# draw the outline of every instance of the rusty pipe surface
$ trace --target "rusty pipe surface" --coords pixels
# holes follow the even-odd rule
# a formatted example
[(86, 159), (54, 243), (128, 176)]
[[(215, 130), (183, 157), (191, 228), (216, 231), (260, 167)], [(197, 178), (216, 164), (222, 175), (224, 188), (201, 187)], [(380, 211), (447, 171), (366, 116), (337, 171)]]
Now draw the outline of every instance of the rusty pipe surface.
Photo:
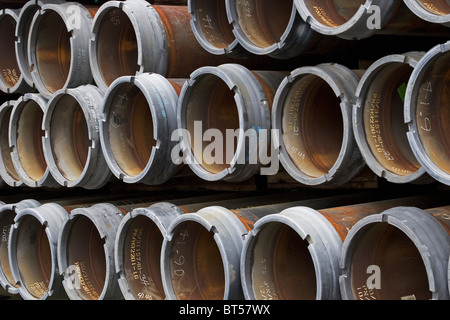
[(441, 24), (445, 26), (450, 27), (450, 5), (448, 2), (439, 0), (404, 0), (405, 5), (415, 14), (420, 18), (431, 23), (436, 23)]
[(311, 0), (294, 0), (297, 9), (302, 18), (310, 24), (311, 28), (319, 33), (329, 36), (336, 36), (344, 39), (353, 40), (357, 40), (366, 38), (376, 34), (401, 35), (415, 35), (444, 36), (449, 33), (444, 26), (434, 24), (424, 21), (411, 12), (403, 2), (398, 0), (391, 0), (387, 1), (383, 0), (369, 1), (364, 0), (342, 1), (333, 1), (329, 0), (325, 1)]
[(176, 172), (178, 165), (172, 159), (172, 151), (178, 142), (171, 138), (173, 133), (177, 128), (176, 111), (180, 90), (185, 80), (179, 79), (168, 79), (158, 74), (143, 73), (136, 76), (123, 76), (115, 80), (109, 87), (105, 95), (101, 110), (100, 137), (102, 149), (108, 166), (115, 177), (127, 183), (144, 183), (150, 185), (159, 185), (168, 181)]
[(377, 197), (372, 193), (354, 193), (356, 194), (330, 197), (325, 197), (272, 204), (264, 206), (234, 209), (230, 210), (220, 206), (208, 206), (196, 212), (180, 215), (170, 225), (163, 243), (161, 257), (161, 268), (164, 287), (167, 299), (190, 300), (199, 300), (243, 299), (243, 295), (240, 272), (242, 248), (248, 233), (253, 227), (254, 223), (265, 216), (276, 213), (289, 208), (302, 205), (320, 208), (334, 205), (363, 202)]
[(281, 163), (287, 172), (297, 181), (306, 185), (340, 185), (349, 181), (362, 171), (365, 165), (354, 136), (352, 122), (352, 108), (355, 101), (355, 93), (359, 80), (360, 71), (353, 71), (342, 65), (325, 63), (315, 66), (307, 66), (298, 68), (283, 80), (275, 95), (272, 112), (272, 128), (279, 133), (273, 142), (279, 146), (279, 156)]
[(448, 67), (450, 64), (450, 41), (438, 45), (427, 51), (412, 72), (406, 91), (404, 120), (408, 127), (407, 137), (412, 150), (419, 163), (424, 167), (428, 174), (436, 180), (446, 185), (450, 185), (450, 142), (448, 138), (450, 133), (450, 126), (447, 120), (450, 110), (450, 76), (448, 72)]
[(9, 125), (9, 145), (11, 149), (11, 156), (14, 167), (23, 184), (30, 187), (55, 187), (59, 186), (51, 174), (44, 155), (42, 141), (44, 134), (42, 130), (42, 121), (48, 102), (42, 95), (34, 93), (28, 93), (18, 98), (11, 113)]
[(343, 299), (360, 300), (449, 300), (448, 283), (448, 258), (450, 254), (450, 222), (449, 217), (450, 207), (446, 206), (423, 210), (416, 207), (402, 206), (389, 209), (379, 214), (361, 219), (349, 232), (342, 249), (342, 256), (340, 264), (340, 285)]
[(9, 144), (9, 125), (11, 113), (13, 108), (16, 101), (7, 101), (0, 106), (0, 134), (1, 132), (0, 141), (1, 156), (0, 159), (0, 176), (4, 183), (10, 186), (15, 187), (21, 186), (23, 183), (18, 174), (13, 164)]
[(92, 22), (92, 9), (75, 2), (65, 2), (61, 3), (45, 3), (33, 17), (30, 27), (28, 45), (28, 58), (30, 65), (32, 79), (37, 90), (48, 100), (57, 90), (77, 87), (81, 85), (90, 84), (93, 80), (89, 62), (88, 48)]
[(204, 65), (217, 65), (224, 61), (223, 58), (212, 55), (199, 45), (190, 27), (190, 15), (186, 6), (153, 5), (143, 0), (129, 0), (125, 1), (108, 1), (100, 7), (94, 19), (92, 29), (92, 36), (89, 48), (91, 67), (96, 84), (104, 91), (116, 79), (122, 76), (131, 76), (148, 72), (154, 72), (168, 78), (181, 78), (188, 77), (193, 70)]
[(19, 9), (1, 9), (0, 14), (0, 37), (1, 41), (0, 46), (0, 90), (6, 93), (25, 93), (33, 89), (25, 82), (18, 64), (15, 51), (15, 32), (19, 17), (20, 11)]
[(367, 216), (376, 214), (399, 205), (413, 205), (425, 208), (431, 205), (445, 203), (445, 194), (431, 194), (421, 196), (405, 197), (317, 210), (307, 206), (298, 206), (289, 208), (276, 214), (265, 216), (256, 222), (253, 230), (247, 235), (242, 253), (241, 273), (244, 293), (247, 299), (299, 300), (330, 299), (341, 300), (339, 281), (339, 262), (341, 255), (342, 244), (355, 223)]
[(408, 126), (404, 122), (404, 109), (405, 93), (409, 79), (414, 68), (423, 56), (424, 52), (410, 52), (403, 54), (396, 54), (383, 57), (371, 64), (362, 77), (356, 90), (356, 99), (353, 109), (353, 129), (357, 143), (365, 162), (374, 173), (390, 182), (397, 183), (408, 183), (413, 182), (417, 183), (434, 181), (416, 159), (407, 139)]
[(61, 186), (70, 187), (80, 187), (88, 189), (99, 189), (111, 180), (112, 176), (102, 151), (99, 128), (100, 124), (100, 117), (104, 94), (95, 85), (85, 85), (76, 88), (59, 90), (53, 94), (47, 105), (42, 122), (42, 128), (45, 132), (42, 143), (44, 156), (51, 175)]
[(204, 180), (213, 181), (223, 180), (232, 182), (243, 181), (251, 177), (264, 166), (278, 162), (273, 160), (271, 156), (271, 132), (270, 113), (275, 93), (286, 72), (270, 71), (252, 71), (238, 64), (224, 64), (217, 67), (202, 67), (193, 72), (181, 91), (177, 117), (180, 139), (179, 148), (183, 155), (183, 161), (189, 165), (193, 172)]

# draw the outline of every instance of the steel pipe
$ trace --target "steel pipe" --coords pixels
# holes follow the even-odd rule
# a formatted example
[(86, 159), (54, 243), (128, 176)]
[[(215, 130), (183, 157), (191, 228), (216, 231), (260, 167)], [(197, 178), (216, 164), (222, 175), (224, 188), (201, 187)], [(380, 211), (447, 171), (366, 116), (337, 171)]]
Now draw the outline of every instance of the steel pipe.
[(366, 0), (344, 1), (293, 0), (297, 9), (301, 17), (310, 24), (311, 28), (319, 33), (329, 36), (336, 36), (344, 39), (353, 40), (357, 40), (367, 38), (375, 34), (402, 35), (427, 35), (444, 36), (447, 32), (444, 27), (424, 22), (411, 12), (402, 1), (396, 0), (380, 0), (370, 1)]
[[(449, 300), (448, 283), (448, 267), (447, 262), (450, 252), (450, 223), (448, 219), (450, 206), (428, 210), (424, 210), (414, 207), (396, 207), (385, 211), (379, 214), (362, 219), (350, 230), (342, 248), (342, 256), (340, 264), (340, 284), (343, 299), (374, 300)], [(375, 266), (378, 273), (368, 271), (371, 266)], [(378, 276), (378, 280), (369, 279), (370, 275)]]
[(17, 173), (12, 160), (9, 144), (9, 125), (11, 113), (13, 108), (16, 101), (7, 101), (0, 106), (0, 134), (1, 132), (0, 141), (1, 156), (0, 159), (0, 176), (2, 180), (2, 184), (6, 184), (13, 187), (17, 187), (22, 185), (22, 181)]
[(352, 122), (352, 108), (355, 101), (355, 93), (359, 80), (359, 71), (352, 71), (339, 64), (322, 64), (312, 67), (301, 67), (295, 70), (282, 81), (275, 95), (272, 112), (272, 128), (279, 132), (279, 141), (274, 140), (275, 145), (279, 145), (279, 156), (281, 163), (287, 172), (297, 181), (306, 185), (340, 185), (349, 181), (359, 174), (365, 165), (354, 136)]
[(242, 58), (246, 58), (251, 55), (242, 45), (234, 34), (232, 25), (228, 20), (225, 0), (188, 0), (188, 10), (192, 17), (190, 24), (193, 32), (198, 42), (204, 49), (212, 54), (219, 55), (226, 55), (230, 57)]
[(0, 228), (2, 231), (2, 236), (0, 244), (0, 284), (3, 289), (3, 294), (10, 296), (18, 295), (19, 293), (18, 285), (14, 281), (11, 271), (10, 262), (8, 251), (9, 245), (9, 238), (11, 227), (14, 223), (14, 218), (22, 209), (29, 208), (35, 208), (41, 205), (38, 201), (31, 199), (23, 200), (16, 203), (5, 203), (0, 206)]
[(294, 300), (341, 300), (339, 282), (339, 260), (341, 256), (342, 243), (355, 223), (364, 217), (375, 214), (399, 205), (410, 204), (425, 207), (430, 205), (443, 203), (442, 195), (425, 195), (349, 205), (341, 207), (330, 207), (316, 210), (310, 206), (293, 206), (278, 213), (267, 215), (256, 222), (253, 229), (248, 234), (245, 240), (241, 257), (241, 274), (244, 293), (247, 299)]
[(224, 180), (233, 182), (246, 180), (254, 175), (263, 166), (268, 166), (268, 161), (263, 161), (262, 155), (266, 154), (272, 155), (269, 150), (271, 137), (270, 111), (275, 93), (282, 79), (288, 73), (273, 71), (251, 71), (241, 65), (235, 64), (226, 64), (216, 67), (202, 67), (193, 72), (181, 91), (177, 116), (180, 139), (179, 149), (183, 154), (183, 159), (190, 167), (195, 174), (205, 180), (212, 181)]
[(56, 91), (48, 102), (42, 121), (42, 128), (45, 132), (43, 139), (43, 153), (50, 172), (54, 179), (62, 186), (69, 187), (82, 187), (88, 189), (99, 189), (111, 180), (112, 175), (102, 152), (99, 130), (104, 93), (95, 86), (91, 85), (86, 85), (76, 88)]
[(33, 93), (27, 93), (19, 98), (16, 102), (11, 112), (9, 127), (9, 146), (11, 149), (11, 156), (14, 167), (23, 184), (32, 187), (55, 187), (59, 186), (51, 174), (43, 153), (42, 138), (44, 135), (42, 129), (42, 121), (47, 105), (47, 101), (42, 95)]
[(57, 90), (71, 88), (91, 83), (93, 79), (90, 69), (88, 47), (91, 34), (92, 14), (88, 8), (76, 2), (65, 2), (61, 3), (45, 3), (34, 16), (30, 27), (28, 45), (28, 58), (30, 65), (32, 79), (38, 91), (48, 100)]
[(431, 23), (436, 23), (441, 24), (445, 26), (450, 27), (450, 5), (448, 2), (439, 0), (426, 0), (428, 1), (420, 0), (404, 0), (404, 2), (409, 9), (420, 18)]
[(28, 58), (29, 49), (28, 44), (29, 33), (32, 20), (36, 12), (40, 10), (43, 5), (47, 3), (62, 3), (64, 0), (30, 0), (23, 4), (19, 13), (15, 30), (15, 54), (21, 76), (26, 84), (28, 84), (27, 92), (31, 92), (36, 91), (31, 74), (31, 67)]
[(0, 68), (1, 72), (0, 83), (0, 90), (6, 93), (25, 93), (32, 90), (30, 86), (25, 82), (20, 70), (19, 67), (15, 52), (15, 32), (19, 17), (20, 9), (2, 9), (0, 12), (0, 37), (1, 41), (0, 48)]
[(200, 66), (220, 64), (223, 59), (210, 54), (199, 45), (190, 27), (190, 15), (186, 6), (152, 5), (143, 0), (128, 0), (126, 1), (108, 1), (100, 7), (93, 21), (92, 32), (89, 49), (91, 67), (95, 81), (99, 88), (105, 91), (114, 80), (122, 76), (133, 76), (141, 73), (154, 72), (168, 78), (181, 78), (188, 77), (191, 72)]
[(429, 50), (418, 63), (411, 74), (406, 91), (405, 104), (405, 121), (408, 125), (408, 130), (407, 137), (412, 150), (419, 163), (424, 167), (428, 174), (436, 180), (444, 184), (450, 185), (450, 142), (449, 138), (450, 132), (450, 126), (447, 120), (450, 109), (450, 98), (449, 94), (450, 82), (450, 76), (448, 72), (448, 67), (450, 64), (450, 41), (443, 44), (438, 45)]
[(239, 209), (228, 209), (222, 206), (207, 206), (196, 212), (190, 210), (188, 214), (180, 215), (170, 225), (162, 245), (161, 264), (162, 278), (167, 299), (192, 300), (242, 299), (244, 297), (240, 274), (241, 256), (243, 245), (248, 233), (257, 221), (270, 214), (277, 213), (290, 207), (303, 205), (322, 208), (322, 206), (363, 202), (377, 196), (373, 194), (361, 193), (362, 194), (344, 195), (325, 198), (321, 197), (303, 200), (271, 204), (255, 207), (249, 207), (243, 206)]
[(115, 176), (126, 183), (144, 183), (150, 185), (160, 185), (169, 180), (175, 173), (178, 166), (171, 158), (171, 153), (177, 142), (172, 139), (172, 133), (177, 129), (176, 114), (179, 93), (185, 80), (169, 80), (158, 74), (143, 73), (133, 77), (125, 76), (116, 79), (107, 90), (101, 112), (103, 117), (100, 126), (100, 136), (102, 149), (108, 166)]
[(408, 81), (414, 68), (424, 53), (420, 52), (409, 52), (404, 54), (388, 55), (377, 60), (367, 69), (360, 81), (356, 91), (356, 100), (353, 109), (353, 129), (356, 141), (366, 164), (378, 176), (384, 178), (391, 183), (408, 183), (413, 182), (417, 183), (434, 181), (419, 164), (408, 142), (407, 135), (408, 128), (404, 121), (404, 107), (405, 93)]
[(58, 235), (64, 220), (68, 214), (66, 210), (60, 205), (53, 203), (48, 203), (36, 208), (26, 208), (22, 210), (15, 216), (13, 225), (10, 232), (8, 252), (13, 280), (18, 287), (19, 294), (26, 300), (52, 300), (67, 299), (62, 283), (62, 278), (59, 273), (56, 259), (57, 255), (56, 249), (57, 245)]

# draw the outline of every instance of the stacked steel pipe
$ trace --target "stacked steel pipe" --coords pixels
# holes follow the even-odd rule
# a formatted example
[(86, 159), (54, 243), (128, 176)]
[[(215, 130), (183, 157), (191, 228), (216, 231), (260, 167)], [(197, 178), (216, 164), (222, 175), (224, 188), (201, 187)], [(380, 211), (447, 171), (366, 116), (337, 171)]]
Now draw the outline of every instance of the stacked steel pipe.
[[(172, 180), (183, 165), (204, 182), (243, 183), (258, 175), (275, 175), (282, 168), (303, 191), (244, 196), (240, 194), (184, 197), (178, 192), (167, 192), (160, 196), (106, 195), (99, 197), (43, 200), (36, 197), (0, 198), (0, 280), (5, 294), (29, 300), (68, 299), (98, 300), (115, 299), (196, 299), (450, 299), (450, 236), (448, 191), (393, 194), (337, 190), (358, 177), (366, 168), (389, 183), (443, 189), (450, 184), (449, 97), (450, 75), (449, 7), (442, 1), (268, 1), (262, 0), (108, 1), (96, 6), (88, 1), (34, 0), (0, 10), (0, 89), (5, 95), (0, 108), (0, 185), (4, 188), (66, 188), (101, 189), (111, 182), (160, 186)], [(348, 65), (328, 60), (331, 51), (348, 53), (360, 50), (359, 60)], [(394, 44), (404, 34), (410, 39), (424, 35), (433, 45), (408, 42), (408, 50)], [(385, 39), (395, 38), (390, 50), (367, 53)], [(317, 185), (331, 192), (317, 196)], [(381, 270), (381, 277), (370, 277), (369, 271)], [(302, 58), (316, 55), (315, 65)]]

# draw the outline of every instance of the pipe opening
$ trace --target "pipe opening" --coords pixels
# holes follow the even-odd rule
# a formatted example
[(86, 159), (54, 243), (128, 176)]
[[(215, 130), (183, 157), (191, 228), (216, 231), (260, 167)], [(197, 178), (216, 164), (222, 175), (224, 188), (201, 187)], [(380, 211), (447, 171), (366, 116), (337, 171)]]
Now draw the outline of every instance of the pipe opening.
[(3, 274), (8, 282), (8, 284), (14, 287), (19, 287), (15, 283), (12, 274), (10, 266), (10, 262), (8, 250), (9, 242), (9, 236), (11, 227), (14, 223), (14, 219), (17, 214), (12, 210), (3, 210), (1, 213), (0, 223), (0, 227), (2, 232), (2, 236), (0, 244), (0, 265)]
[[(240, 127), (239, 118), (238, 107), (234, 97), (235, 93), (227, 85), (223, 80), (214, 75), (207, 75), (198, 79), (193, 87), (187, 103), (186, 112), (186, 126), (191, 138), (190, 144), (192, 148), (193, 155), (204, 169), (214, 174), (218, 173), (229, 168), (233, 157), (235, 157), (237, 146), (236, 136), (233, 136), (232, 142), (227, 136), (227, 130), (232, 130), (234, 134)], [(196, 127), (196, 122), (201, 122), (201, 131), (202, 137), (195, 137)], [(216, 135), (213, 134), (211, 139), (207, 131), (211, 129), (218, 130)], [(217, 136), (223, 137), (223, 141), (217, 141)], [(218, 146), (218, 147), (211, 150), (211, 146)], [(228, 149), (232, 150), (233, 152), (228, 151)], [(230, 145), (233, 149), (229, 148)]]
[(450, 71), (447, 66), (450, 64), (450, 51), (439, 56), (434, 62), (424, 73), (417, 85), (417, 95), (411, 99), (417, 107), (415, 116), (416, 118), (418, 134), (424, 149), (431, 161), (435, 163), (439, 168), (450, 175), (450, 76)]
[(63, 95), (56, 103), (53, 110), (49, 127), (50, 135), (51, 148), (54, 160), (58, 169), (65, 178), (71, 181), (75, 181), (81, 176), (87, 162), (88, 152), (91, 145), (86, 119), (83, 110), (75, 98), (69, 95)]
[(52, 275), (53, 263), (50, 243), (45, 231), (46, 227), (33, 217), (27, 216), (21, 220), (17, 235), (17, 247), (16, 251), (17, 261), (17, 267), (20, 274), (21, 283), (26, 289), (29, 294), (36, 298), (41, 298), (49, 291), (49, 287)]
[(35, 181), (39, 181), (45, 174), (47, 167), (46, 161), (43, 153), (42, 138), (44, 134), (41, 127), (44, 114), (40, 106), (34, 100), (29, 100), (24, 103), (17, 124), (17, 152), (23, 169), (30, 178)]
[(64, 87), (68, 77), (71, 65), (71, 46), (70, 42), (71, 34), (67, 30), (64, 21), (58, 13), (52, 11), (44, 12), (40, 19), (37, 27), (35, 51), (37, 67), (40, 79), (48, 91), (52, 93)]
[(235, 38), (232, 29), (232, 27), (228, 20), (225, 1), (196, 0), (197, 9), (196, 13), (197, 17), (197, 25), (199, 26), (205, 40), (207, 41), (213, 46), (220, 49), (224, 49), (230, 46), (234, 42)]
[(250, 269), (252, 284), (252, 290), (254, 295), (257, 300), (315, 300), (317, 289), (316, 276), (313, 262), (308, 248), (309, 243), (301, 238), (295, 230), (284, 224), (278, 222), (267, 224), (259, 230), (258, 234), (251, 251), (250, 264)]
[(312, 16), (320, 23), (325, 26), (333, 28), (338, 27), (344, 24), (352, 18), (357, 12), (360, 7), (368, 1), (360, 0), (304, 0), (304, 2)]
[(98, 300), (102, 293), (106, 279), (106, 260), (104, 246), (104, 242), (93, 222), (89, 218), (79, 215), (72, 219), (70, 228), (67, 239), (66, 251), (66, 262), (68, 267), (74, 268), (77, 281), (75, 282), (74, 289), (79, 297), (85, 300)]
[(238, 19), (238, 25), (248, 40), (258, 47), (269, 47), (279, 42), (288, 27), (293, 10), (296, 10), (293, 4), (293, 0), (279, 1), (278, 2), (269, 0), (259, 0), (257, 1), (235, 1), (234, 4)]
[(9, 121), (12, 111), (12, 107), (5, 111), (1, 122), (1, 126), (0, 130), (1, 134), (0, 140), (1, 148), (1, 155), (3, 163), (8, 174), (10, 176), (16, 181), (20, 181), (20, 178), (17, 173), (13, 164), (11, 156), (11, 150), (9, 146)]
[(11, 16), (3, 14), (3, 15), (0, 19), (0, 37), (1, 41), (0, 50), (0, 62), (1, 78), (4, 84), (8, 88), (14, 87), (19, 80), (21, 73), (18, 64), (15, 52), (15, 34), (16, 20)]
[(314, 75), (306, 75), (298, 78), (292, 83), (282, 107), (282, 137), (285, 149), (296, 167), (306, 175), (316, 178), (328, 173), (337, 161), (343, 144), (344, 130), (343, 117), (341, 111), (339, 99), (324, 79)]
[(450, 3), (446, 0), (425, 0), (427, 1), (422, 0), (418, 0), (418, 2), (423, 8), (431, 13), (438, 15), (444, 16), (450, 14)]
[(123, 247), (123, 265), (125, 276), (129, 289), (136, 300), (164, 300), (165, 296), (161, 274), (160, 259), (163, 237), (158, 227), (151, 219), (141, 216), (137, 216), (130, 224), (124, 238)]
[(135, 75), (140, 68), (138, 64), (138, 47), (136, 34), (133, 26), (127, 15), (120, 8), (111, 8), (106, 11), (105, 15), (100, 21), (96, 37), (97, 47), (96, 46), (98, 70), (103, 78), (104, 83), (108, 86), (116, 79), (122, 76), (131, 75)]
[(404, 122), (404, 94), (401, 88), (405, 88), (413, 69), (408, 65), (398, 63), (394, 63), (384, 67), (375, 74), (365, 96), (365, 100), (361, 103), (364, 109), (363, 115), (365, 136), (366, 141), (375, 159), (387, 170), (395, 174), (402, 176), (407, 176), (420, 169), (420, 165), (416, 159), (408, 142), (407, 136), (408, 126)]
[[(350, 266), (351, 274), (351, 282), (353, 295), (356, 299), (381, 300), (428, 300), (432, 298), (432, 294), (429, 288), (427, 273), (423, 260), (417, 248), (409, 237), (401, 230), (387, 223), (375, 223), (366, 228), (359, 238), (354, 248)], [(368, 272), (369, 266), (374, 266), (378, 267), (379, 273), (372, 271)], [(367, 284), (376, 285), (380, 288), (369, 289)]]
[(169, 266), (173, 290), (178, 300), (224, 300), (225, 286), (224, 263), (214, 237), (214, 233), (210, 232), (201, 225), (194, 222), (187, 222), (180, 225), (174, 233), (170, 250), (170, 262)]
[(111, 92), (109, 102), (110, 108), (107, 117), (107, 127), (109, 138), (109, 146), (115, 161), (122, 171), (132, 177), (139, 175), (146, 167), (148, 163), (153, 149), (156, 145), (156, 141), (154, 137), (153, 119), (149, 105), (145, 96), (138, 87), (132, 84), (120, 84)]

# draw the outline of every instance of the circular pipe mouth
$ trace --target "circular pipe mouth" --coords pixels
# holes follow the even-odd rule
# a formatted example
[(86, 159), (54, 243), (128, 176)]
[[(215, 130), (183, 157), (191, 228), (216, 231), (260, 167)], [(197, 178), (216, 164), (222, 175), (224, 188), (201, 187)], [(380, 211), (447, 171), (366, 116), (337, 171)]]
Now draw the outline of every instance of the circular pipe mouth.
[[(189, 98), (186, 102), (186, 128), (190, 136), (190, 143), (192, 154), (203, 169), (212, 174), (217, 174), (230, 168), (237, 151), (237, 144), (235, 140), (227, 139), (227, 131), (231, 129), (233, 133), (240, 128), (240, 119), (235, 93), (220, 77), (211, 74), (203, 76), (197, 80), (190, 93)], [(223, 141), (215, 141), (208, 133), (212, 133), (212, 129), (215, 137), (223, 137)], [(217, 143), (217, 148), (210, 150), (212, 142)], [(201, 134), (201, 141), (196, 141), (196, 135)], [(230, 145), (234, 149), (229, 149)]]
[(297, 78), (293, 83), (281, 107), (281, 135), (284, 148), (293, 164), (304, 174), (312, 178), (318, 178), (328, 173), (336, 163), (342, 148), (344, 136), (344, 130), (343, 119), (339, 99), (325, 80), (315, 75), (307, 75)]
[(16, 259), (17, 269), (20, 275), (21, 280), (21, 284), (32, 297), (39, 299), (45, 296), (49, 291), (49, 286), (52, 279), (53, 262), (50, 242), (46, 233), (46, 226), (41, 224), (38, 220), (30, 216), (26, 216), (21, 219), (21, 227), (17, 230), (16, 251)]
[(222, 259), (220, 250), (214, 238), (214, 232), (208, 230), (199, 223), (187, 221), (179, 224), (176, 228), (173, 233), (172, 243), (169, 250), (170, 261), (167, 265), (171, 280), (173, 292), (177, 300), (223, 300), (225, 293), (225, 278), (224, 263)]
[(273, 222), (264, 226), (258, 230), (258, 234), (257, 239), (253, 240), (250, 257), (245, 257), (249, 263), (250, 272), (248, 271), (251, 278), (253, 295), (256, 300), (315, 300), (317, 295), (317, 283), (315, 267), (309, 249), (309, 242), (305, 240), (291, 227), (283, 223), (277, 222)]
[(115, 86), (113, 90), (108, 92), (108, 104), (110, 108), (107, 113), (105, 122), (103, 126), (103, 137), (104, 145), (107, 146), (116, 165), (127, 175), (133, 178), (139, 176), (145, 169), (151, 157), (153, 148), (157, 145), (154, 135), (154, 120), (146, 97), (139, 87), (131, 83), (120, 83)]
[(157, 225), (150, 219), (144, 216), (136, 216), (128, 225), (125, 233), (123, 237), (122, 248), (122, 265), (124, 277), (129, 291), (135, 300), (165, 300), (165, 295), (161, 273), (161, 249), (163, 241), (163, 237)]
[(10, 92), (10, 89), (14, 87), (19, 81), (21, 77), (21, 73), (18, 64), (15, 52), (15, 29), (17, 21), (15, 17), (9, 14), (4, 13), (0, 15), (0, 40), (1, 38), (0, 53), (1, 58), (0, 61), (0, 65), (2, 85), (0, 87), (4, 92)]
[(140, 69), (138, 62), (139, 51), (137, 38), (135, 29), (130, 19), (124, 11), (120, 8), (111, 7), (105, 10), (101, 19), (98, 23), (98, 28), (96, 34), (96, 45), (94, 50), (96, 50), (96, 68), (100, 75), (105, 85), (108, 86), (116, 79), (122, 76), (131, 75), (135, 75)]
[(21, 107), (12, 112), (18, 112), (17, 116), (17, 120), (15, 128), (10, 128), (16, 130), (13, 134), (16, 139), (12, 145), (15, 145), (19, 161), (18, 166), (29, 179), (36, 182), (42, 179), (46, 173), (47, 169), (46, 161), (43, 153), (42, 140), (44, 133), (41, 128), (43, 116), (44, 114), (40, 105), (35, 101), (31, 99), (27, 101), (23, 101), (18, 105), (17, 103), (15, 108)]
[[(351, 262), (349, 266), (351, 281), (351, 288), (353, 295), (356, 299), (397, 300), (428, 300), (432, 298), (432, 294), (429, 288), (429, 282), (424, 262), (419, 251), (411, 239), (401, 230), (394, 226), (384, 222), (372, 224), (364, 228), (364, 232), (360, 232), (358, 240), (354, 247)], [(375, 285), (377, 281), (370, 282), (368, 279), (371, 274), (366, 272), (370, 266), (377, 266), (379, 271), (379, 288), (375, 290), (368, 288), (367, 283)]]
[(449, 92), (450, 82), (450, 73), (446, 70), (450, 62), (450, 53), (447, 45), (437, 46), (424, 56), (415, 68), (411, 77), (406, 95), (405, 110), (405, 122), (409, 124), (408, 140), (414, 153), (418, 160), (430, 175), (439, 181), (448, 184), (450, 171), (450, 125), (447, 120), (450, 116), (450, 96)]
[(16, 214), (13, 208), (8, 210), (2, 210), (0, 218), (0, 227), (2, 231), (2, 236), (0, 244), (0, 264), (2, 276), (2, 280), (6, 280), (4, 284), (13, 288), (18, 288), (18, 286), (14, 281), (10, 265), (9, 252), (8, 254), (9, 239), (9, 235), (11, 227), (14, 223), (14, 219)]
[(354, 126), (357, 139), (366, 162), (378, 175), (382, 175), (393, 181), (407, 181), (409, 176), (413, 179), (422, 172), (421, 167), (409, 145), (407, 137), (408, 128), (404, 121), (404, 97), (408, 82), (413, 69), (410, 65), (400, 62), (392, 62), (367, 71), (368, 76), (363, 79), (358, 90), (359, 96), (357, 105), (354, 109), (356, 120)]
[(75, 98), (69, 95), (63, 95), (54, 105), (48, 130), (50, 132), (49, 136), (53, 159), (59, 172), (67, 179), (71, 181), (77, 180), (83, 174), (87, 162), (89, 149), (92, 143), (89, 137), (89, 132), (85, 115), (83, 109)]
[(65, 22), (61, 16), (56, 11), (45, 11), (40, 17), (36, 26), (36, 39), (34, 48), (30, 48), (30, 50), (35, 49), (36, 65), (31, 68), (37, 68), (40, 80), (45, 88), (52, 93), (64, 87), (68, 79), (71, 66), (72, 55), (71, 51), (71, 33), (67, 30)]
[(14, 106), (13, 102), (11, 104), (7, 102), (0, 109), (0, 142), (1, 162), (0, 166), (3, 167), (1, 173), (2, 178), (5, 182), (11, 186), (18, 186), (22, 184), (22, 182), (14, 166), (13, 161), (11, 155), (11, 150), (9, 146), (9, 124), (11, 113)]
[(421, 0), (417, 1), (424, 9), (434, 14), (443, 16), (445, 15), (449, 15), (450, 13), (450, 5), (448, 1), (438, 0), (427, 0), (425, 1)]
[(450, 26), (450, 5), (448, 1), (442, 0), (404, 0), (405, 4), (420, 18), (429, 22), (442, 24), (446, 26)]
[(88, 218), (82, 215), (78, 215), (71, 220), (70, 228), (67, 232), (66, 252), (65, 253), (67, 266), (72, 272), (71, 277), (72, 283), (74, 283), (73, 287), (78, 297), (85, 300), (99, 300), (105, 285), (107, 270), (104, 246), (105, 240), (102, 239), (94, 223)]

